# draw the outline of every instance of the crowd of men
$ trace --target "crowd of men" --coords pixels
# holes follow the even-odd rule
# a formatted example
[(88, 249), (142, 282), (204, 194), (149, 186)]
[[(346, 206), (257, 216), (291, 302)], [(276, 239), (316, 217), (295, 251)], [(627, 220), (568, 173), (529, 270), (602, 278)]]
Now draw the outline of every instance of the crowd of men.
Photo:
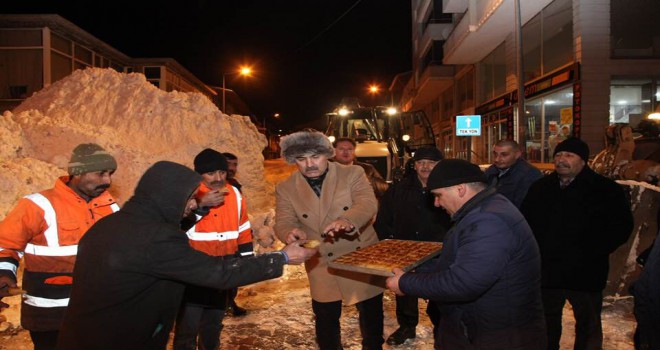
[[(436, 147), (419, 148), (411, 159), (413, 172), (396, 184), (388, 184), (372, 165), (358, 162), (355, 157), (356, 141), (338, 138), (334, 145), (321, 132), (306, 130), (281, 137), (281, 156), (298, 169), (276, 187), (276, 236), (287, 245), (281, 251), (254, 256), (245, 199), (236, 176), (237, 156), (205, 148), (194, 159), (194, 170), (168, 161), (157, 162), (143, 174), (132, 197), (120, 209), (107, 190), (118, 162), (97, 144), (81, 144), (73, 150), (67, 176), (58, 179), (52, 189), (25, 196), (0, 224), (0, 296), (6, 296), (15, 285), (20, 258), (24, 264), (21, 325), (30, 332), (35, 349), (113, 349), (118, 338), (126, 349), (164, 349), (174, 327), (174, 349), (219, 349), (223, 315), (246, 313), (235, 302), (236, 287), (280, 276), (285, 264), (305, 264), (315, 318), (315, 338), (320, 350), (342, 350), (340, 319), (343, 305), (356, 305), (363, 350), (382, 349), (384, 343), (395, 346), (415, 338), (420, 298), (428, 300), (426, 313), (434, 326), (435, 349), (559, 349), (564, 303), (571, 303), (576, 321), (575, 349), (602, 349), (601, 309), (611, 253), (629, 239), (633, 224), (630, 205), (621, 186), (588, 168), (589, 147), (578, 138), (568, 138), (553, 150), (555, 171), (545, 176), (523, 159), (519, 145), (513, 140), (500, 140), (493, 146), (493, 165), (484, 172), (466, 160), (446, 159)], [(442, 254), (412, 271), (392, 270), (393, 276), (385, 277), (328, 267), (337, 258), (385, 239), (443, 242)], [(395, 292), (398, 329), (384, 338), (383, 290)], [(650, 320), (638, 330), (639, 349), (659, 344)], [(659, 285), (651, 275), (636, 289), (642, 298)], [(635, 311), (647, 321), (658, 315), (641, 306)], [(308, 241), (321, 242), (316, 248), (305, 248)], [(643, 305), (659, 302), (652, 295)]]

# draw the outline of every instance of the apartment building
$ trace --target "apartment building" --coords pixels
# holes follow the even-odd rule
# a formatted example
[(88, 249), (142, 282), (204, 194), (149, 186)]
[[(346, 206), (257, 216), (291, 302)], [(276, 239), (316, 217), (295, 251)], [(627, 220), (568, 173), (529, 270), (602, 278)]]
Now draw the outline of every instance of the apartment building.
[[(634, 127), (660, 106), (660, 27), (654, 24), (660, 16), (660, 1), (649, 0), (412, 0), (412, 24), (413, 70), (407, 84), (397, 93), (399, 104), (404, 110), (423, 109), (431, 119), (437, 142), (449, 157), (465, 158), (477, 163), (491, 163), (491, 146), (497, 139), (515, 139), (524, 147), (526, 158), (533, 162), (550, 162), (555, 145), (569, 135), (580, 137), (590, 145), (593, 154), (604, 147), (604, 131), (607, 126), (616, 123), (628, 124)], [(455, 136), (456, 115), (481, 115), (482, 136)], [(523, 92), (519, 98), (519, 84)]]

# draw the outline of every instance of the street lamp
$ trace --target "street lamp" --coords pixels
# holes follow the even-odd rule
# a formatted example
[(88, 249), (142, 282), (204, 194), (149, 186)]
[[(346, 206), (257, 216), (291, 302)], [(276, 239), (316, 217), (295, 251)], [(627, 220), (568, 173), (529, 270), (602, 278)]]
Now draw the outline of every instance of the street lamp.
[(244, 76), (251, 76), (252, 71), (250, 67), (244, 66), (242, 67), (241, 67), (239, 71), (224, 73), (223, 72), (222, 79), (222, 109), (223, 113), (227, 113), (226, 110), (226, 76), (231, 75), (238, 74)]
[(381, 88), (377, 85), (373, 84), (369, 86), (369, 92), (373, 95), (379, 93), (380, 89)]

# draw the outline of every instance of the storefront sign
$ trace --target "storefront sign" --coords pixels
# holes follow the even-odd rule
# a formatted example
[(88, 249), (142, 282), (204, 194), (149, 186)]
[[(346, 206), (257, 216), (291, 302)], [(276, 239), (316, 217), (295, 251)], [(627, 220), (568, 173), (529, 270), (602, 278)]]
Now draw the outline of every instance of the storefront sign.
[(555, 88), (562, 86), (575, 80), (577, 76), (577, 64), (576, 64), (551, 74), (540, 79), (525, 86), (525, 98), (529, 98)]
[(581, 135), (581, 82), (577, 81), (573, 86), (573, 136), (579, 138)]
[(469, 115), (467, 116), (456, 116), (456, 136), (481, 136), (481, 115)]

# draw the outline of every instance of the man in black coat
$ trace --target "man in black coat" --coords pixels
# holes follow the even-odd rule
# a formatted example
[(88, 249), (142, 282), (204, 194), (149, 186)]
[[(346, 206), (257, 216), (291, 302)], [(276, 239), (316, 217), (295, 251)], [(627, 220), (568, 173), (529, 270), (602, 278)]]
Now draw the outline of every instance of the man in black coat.
[(513, 140), (498, 140), (493, 147), (493, 152), (494, 162), (485, 172), (490, 185), (496, 187), (498, 191), (506, 197), (519, 209), (523, 201), (531, 184), (540, 179), (543, 175), (539, 170), (522, 158), (522, 151), (518, 143)]
[(542, 291), (548, 335), (548, 349), (558, 349), (562, 330), (562, 310), (567, 299), (571, 304), (576, 321), (575, 349), (600, 349), (602, 345), (602, 328), (601, 323), (602, 291), (605, 287), (609, 268), (609, 255), (628, 239), (633, 227), (633, 220), (629, 203), (622, 188), (615, 182), (596, 173), (587, 166), (589, 151), (588, 145), (577, 138), (569, 138), (559, 144), (554, 151), (555, 172), (535, 182), (530, 188), (521, 209), (533, 231), (541, 251), (542, 263)]
[(441, 255), (413, 272), (404, 273), (399, 269), (394, 269), (394, 276), (387, 279), (387, 287), (399, 295), (403, 294), (427, 298), (436, 301), (441, 315), (436, 334), (435, 349), (477, 349), (526, 350), (543, 349), (546, 343), (540, 288), (540, 260), (539, 251), (531, 230), (522, 216), (512, 203), (493, 188), (487, 188), (485, 176), (478, 166), (461, 159), (447, 159), (441, 161), (433, 170), (428, 181), (428, 187), (435, 196), (435, 206), (441, 206), (452, 215), (453, 226), (446, 235)]
[(236, 287), (280, 276), (286, 263), (299, 264), (316, 253), (316, 249), (304, 249), (294, 242), (279, 252), (243, 259), (225, 259), (209, 256), (191, 248), (186, 235), (180, 229), (180, 220), (196, 208), (195, 195), (201, 179), (197, 173), (179, 164), (164, 161), (157, 163), (147, 170), (138, 183), (134, 195), (120, 211), (101, 220), (90, 229), (80, 242), (77, 261), (74, 270), (75, 283), (58, 342), (58, 350), (85, 349), (164, 349), (184, 292), (186, 283), (221, 289)]
[[(434, 206), (433, 196), (427, 186), (427, 181), (432, 170), (443, 158), (442, 152), (434, 147), (423, 147), (416, 151), (412, 160), (415, 172), (389, 188), (381, 200), (380, 206), (374, 226), (380, 240), (393, 239), (442, 242), (450, 224), (450, 217), (444, 209)], [(418, 302), (418, 296), (396, 296), (396, 315), (399, 328), (387, 338), (387, 343), (391, 345), (400, 345), (407, 339), (416, 337), (416, 328), (419, 319)], [(439, 317), (437, 307), (430, 301), (426, 311), (435, 327)]]
[(639, 279), (634, 283), (631, 289), (634, 298), (634, 312), (637, 323), (635, 338), (635, 350), (645, 350), (660, 349), (660, 239), (656, 239), (650, 251)]

